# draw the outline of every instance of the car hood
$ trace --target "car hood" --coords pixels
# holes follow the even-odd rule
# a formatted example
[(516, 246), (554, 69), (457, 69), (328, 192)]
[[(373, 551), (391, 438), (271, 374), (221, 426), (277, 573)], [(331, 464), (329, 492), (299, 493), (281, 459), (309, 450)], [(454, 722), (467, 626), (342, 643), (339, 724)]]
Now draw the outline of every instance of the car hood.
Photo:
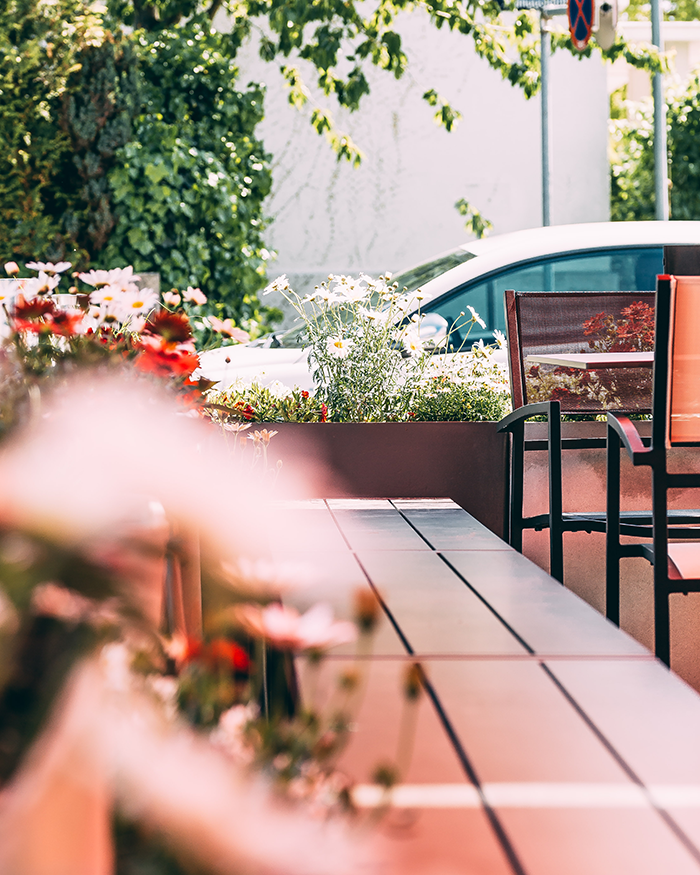
[(221, 347), (203, 352), (199, 354), (200, 365), (193, 375), (195, 379), (202, 377), (216, 382), (216, 389), (224, 389), (240, 379), (244, 382), (255, 381), (265, 385), (278, 381), (289, 387), (298, 386), (303, 389), (309, 389), (314, 386), (308, 366), (308, 349), (288, 349), (276, 347), (264, 347), (240, 344)]

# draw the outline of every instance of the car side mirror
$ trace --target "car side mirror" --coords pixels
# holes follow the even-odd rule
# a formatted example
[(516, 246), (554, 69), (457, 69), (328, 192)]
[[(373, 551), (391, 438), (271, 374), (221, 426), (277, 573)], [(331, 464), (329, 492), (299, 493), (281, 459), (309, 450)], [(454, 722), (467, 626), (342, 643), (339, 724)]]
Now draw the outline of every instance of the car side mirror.
[(435, 346), (439, 345), (447, 336), (449, 328), (448, 322), (444, 317), (437, 313), (426, 313), (421, 319), (419, 333), (420, 339), (423, 344), (427, 343), (431, 343)]

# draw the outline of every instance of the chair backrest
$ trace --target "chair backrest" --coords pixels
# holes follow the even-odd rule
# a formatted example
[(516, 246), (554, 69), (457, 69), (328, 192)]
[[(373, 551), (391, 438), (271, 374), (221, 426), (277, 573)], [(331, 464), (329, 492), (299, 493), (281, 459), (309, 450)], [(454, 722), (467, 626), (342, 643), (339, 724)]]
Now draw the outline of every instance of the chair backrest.
[[(653, 445), (680, 446), (700, 445), (700, 276), (659, 276), (657, 282), (658, 301), (656, 329), (660, 342), (655, 355), (654, 370), (654, 416)], [(668, 343), (661, 343), (661, 337), (668, 337)]]
[(668, 275), (683, 276), (700, 275), (700, 245), (669, 245), (663, 247), (663, 256), (664, 274)]
[(539, 401), (560, 400), (563, 412), (598, 413), (608, 409), (626, 413), (651, 411), (652, 376), (650, 368), (604, 368), (586, 371), (548, 365), (532, 365), (527, 362), (527, 355), (566, 353), (642, 351), (653, 351), (655, 292), (610, 291), (522, 292), (511, 290), (505, 292), (511, 384), (514, 408)]

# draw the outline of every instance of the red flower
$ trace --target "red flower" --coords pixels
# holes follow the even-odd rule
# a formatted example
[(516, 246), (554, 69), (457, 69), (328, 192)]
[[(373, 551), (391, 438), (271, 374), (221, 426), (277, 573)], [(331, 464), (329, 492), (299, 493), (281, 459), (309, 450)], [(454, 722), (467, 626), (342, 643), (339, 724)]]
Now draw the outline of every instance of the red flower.
[(321, 405), (321, 416), (320, 421), (322, 422), (326, 422), (327, 420), (327, 407), (324, 402)]
[(236, 643), (223, 638), (213, 639), (205, 648), (203, 656), (206, 662), (213, 668), (226, 668), (235, 672), (248, 673), (250, 665), (250, 660), (246, 651)]
[(13, 318), (28, 320), (38, 319), (49, 314), (54, 314), (56, 311), (55, 303), (50, 299), (45, 297), (34, 297), (28, 301), (20, 293), (15, 299), (12, 314)]
[(199, 359), (191, 344), (181, 344), (173, 345), (164, 338), (146, 335), (141, 337), (140, 346), (141, 353), (136, 360), (136, 366), (145, 372), (163, 376), (189, 376), (199, 365)]
[(151, 316), (143, 329), (143, 333), (156, 335), (161, 337), (169, 344), (179, 344), (192, 340), (192, 331), (188, 318), (185, 313), (180, 311), (173, 313), (164, 310), (160, 310)]
[(83, 313), (79, 311), (67, 312), (69, 311), (58, 310), (50, 319), (49, 323), (54, 334), (67, 337), (75, 335), (78, 325), (83, 321)]

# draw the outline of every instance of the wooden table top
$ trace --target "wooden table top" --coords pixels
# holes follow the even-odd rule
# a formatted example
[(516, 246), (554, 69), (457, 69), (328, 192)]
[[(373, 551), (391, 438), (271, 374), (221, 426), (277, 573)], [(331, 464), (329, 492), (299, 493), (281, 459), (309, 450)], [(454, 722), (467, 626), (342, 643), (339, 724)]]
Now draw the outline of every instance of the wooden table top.
[[(379, 795), (370, 777), (376, 762), (393, 758), (405, 705), (400, 683), (408, 662), (420, 661), (428, 683), (417, 718), (413, 756), (393, 794), (394, 807), (381, 828), (403, 872), (425, 875), (654, 875), (700, 875), (700, 697), (639, 644), (448, 500), (340, 500), (290, 502), (280, 509), (296, 522), (293, 544), (277, 539), (270, 546), (271, 561), (299, 563), (306, 584), (286, 599), (302, 609), (322, 597), (333, 604), (337, 616), (351, 616), (354, 589), (371, 586), (381, 597), (385, 613), (370, 655), (361, 656), (369, 674), (354, 734), (340, 765), (358, 782), (355, 799), (361, 805), (374, 805)], [(344, 666), (356, 664), (352, 644), (331, 651), (313, 682), (314, 695)], [(300, 668), (302, 692), (310, 690), (303, 664)], [(299, 518), (306, 522), (300, 539)]]
[(538, 354), (528, 355), (525, 360), (529, 364), (544, 364), (581, 369), (585, 370), (599, 368), (619, 368), (644, 367), (649, 368), (653, 367), (654, 352), (611, 352), (609, 353), (580, 353)]

